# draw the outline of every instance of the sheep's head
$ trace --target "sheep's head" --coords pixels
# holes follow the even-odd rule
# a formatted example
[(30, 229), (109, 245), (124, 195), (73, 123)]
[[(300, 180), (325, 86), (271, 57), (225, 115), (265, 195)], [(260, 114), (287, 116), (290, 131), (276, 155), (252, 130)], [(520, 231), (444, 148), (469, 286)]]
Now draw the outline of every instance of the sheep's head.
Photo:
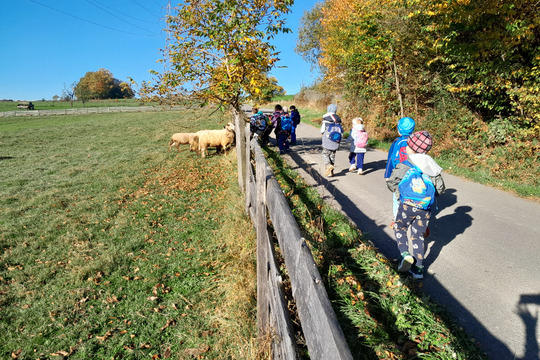
[(230, 122), (226, 124), (225, 129), (231, 132), (234, 132), (235, 130), (235, 125), (232, 123)]

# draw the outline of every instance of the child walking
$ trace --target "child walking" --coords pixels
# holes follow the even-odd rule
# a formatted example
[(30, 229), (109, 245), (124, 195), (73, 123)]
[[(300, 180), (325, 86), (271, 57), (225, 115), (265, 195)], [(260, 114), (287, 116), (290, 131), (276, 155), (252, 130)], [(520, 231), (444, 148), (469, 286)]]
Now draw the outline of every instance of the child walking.
[(337, 104), (332, 104), (327, 107), (327, 113), (323, 117), (322, 126), (321, 124), (320, 132), (322, 136), (322, 154), (325, 171), (324, 176), (330, 177), (334, 175), (335, 165), (335, 156), (341, 141), (343, 130), (341, 124), (341, 118), (336, 114), (337, 108)]
[(349, 154), (349, 163), (351, 164), (349, 170), (351, 172), (357, 171), (358, 176), (363, 174), (364, 156), (366, 152), (366, 148), (368, 139), (368, 135), (364, 127), (363, 123), (363, 119), (358, 117), (353, 119), (352, 122), (353, 126), (351, 130), (350, 135), (347, 141), (351, 143)]
[(296, 145), (296, 130), (301, 121), (301, 116), (295, 105), (291, 105), (289, 108), (290, 112), (290, 115), (293, 122), (293, 126), (290, 137), (291, 138), (290, 145)]
[[(407, 160), (397, 164), (390, 177), (387, 181), (388, 188), (394, 193), (399, 195), (399, 202), (396, 219), (393, 228), (398, 248), (401, 254), (398, 268), (399, 272), (410, 272), (415, 279), (422, 279), (424, 275), (424, 236), (431, 217), (431, 208), (436, 196), (440, 195), (445, 189), (445, 185), (441, 175), (442, 169), (427, 153), (432, 148), (432, 136), (426, 131), (420, 131), (412, 134), (407, 141), (406, 151), (408, 156)], [(409, 241), (411, 245), (411, 252), (409, 252)]]
[[(407, 154), (405, 150), (407, 145), (407, 141), (410, 135), (414, 132), (415, 126), (415, 121), (409, 117), (402, 117), (397, 124), (397, 128), (400, 136), (393, 141), (389, 150), (384, 178), (388, 180), (397, 164), (407, 159)], [(393, 219), (395, 219), (397, 213), (398, 203), (396, 196), (393, 196)], [(389, 226), (393, 226), (393, 223)]]

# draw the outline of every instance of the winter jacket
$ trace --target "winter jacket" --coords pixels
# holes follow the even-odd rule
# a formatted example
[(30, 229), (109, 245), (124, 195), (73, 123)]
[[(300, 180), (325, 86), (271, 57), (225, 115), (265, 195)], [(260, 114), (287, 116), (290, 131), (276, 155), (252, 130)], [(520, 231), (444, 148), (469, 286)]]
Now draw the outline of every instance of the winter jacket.
[[(397, 164), (401, 162), (400, 160), (400, 156), (399, 152), (401, 147), (407, 147), (407, 141), (410, 135), (402, 135), (394, 140), (388, 152), (388, 156), (384, 178), (387, 179), (390, 177), (393, 171)], [(402, 161), (407, 159), (406, 152), (401, 155), (405, 157)]]
[[(409, 155), (408, 161), (415, 165), (426, 175), (430, 177), (435, 187), (437, 197), (445, 191), (445, 184), (441, 174), (443, 169), (437, 164), (433, 158), (426, 154), (420, 154), (415, 154)], [(399, 200), (399, 195), (398, 186), (410, 167), (404, 163), (398, 163), (396, 166), (391, 175), (387, 180), (387, 188), (393, 192)]]

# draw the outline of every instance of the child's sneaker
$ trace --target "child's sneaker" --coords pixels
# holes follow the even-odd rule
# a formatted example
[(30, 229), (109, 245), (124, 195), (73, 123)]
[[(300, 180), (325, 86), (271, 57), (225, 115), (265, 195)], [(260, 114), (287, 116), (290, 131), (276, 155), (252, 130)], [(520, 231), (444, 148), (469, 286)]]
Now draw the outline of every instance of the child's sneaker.
[(334, 166), (332, 165), (327, 165), (326, 170), (324, 174), (324, 176), (333, 176), (333, 174)]
[(398, 267), (398, 272), (406, 272), (410, 270), (414, 262), (414, 258), (411, 254), (407, 252), (403, 252), (401, 255), (401, 260)]
[(362, 175), (363, 173), (363, 169), (361, 168), (359, 169), (358, 169), (357, 173), (358, 175)]
[(355, 164), (352, 164), (349, 169), (350, 172), (354, 172), (357, 168)]
[(424, 267), (422, 266), (417, 266), (413, 265), (410, 270), (409, 272), (415, 280), (416, 279), (423, 279), (424, 275)]

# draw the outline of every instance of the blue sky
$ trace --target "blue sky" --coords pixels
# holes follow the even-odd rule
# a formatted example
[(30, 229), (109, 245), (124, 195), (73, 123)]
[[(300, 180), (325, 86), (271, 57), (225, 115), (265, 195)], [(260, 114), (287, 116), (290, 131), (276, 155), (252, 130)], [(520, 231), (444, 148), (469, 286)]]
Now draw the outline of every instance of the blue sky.
[[(163, 66), (155, 62), (161, 57), (159, 50), (165, 45), (164, 19), (168, 0), (120, 0), (116, 1), (102, 0), (14, 0), (2, 1), (1, 10), (4, 16), (0, 22), (0, 99), (25, 100), (51, 100), (54, 95), (61, 95), (64, 87), (76, 82), (88, 72), (104, 68), (112, 72), (113, 76), (120, 80), (126, 80), (130, 77), (139, 82), (153, 79), (147, 70), (161, 70)], [(277, 64), (288, 68), (277, 68), (271, 72), (288, 94), (296, 94), (303, 85), (310, 85), (316, 78), (311, 68), (294, 50), (296, 44), (298, 23), (305, 10), (311, 10), (316, 0), (297, 0), (287, 18), (287, 26), (293, 30), (293, 34), (281, 34), (274, 40), (282, 60)]]

